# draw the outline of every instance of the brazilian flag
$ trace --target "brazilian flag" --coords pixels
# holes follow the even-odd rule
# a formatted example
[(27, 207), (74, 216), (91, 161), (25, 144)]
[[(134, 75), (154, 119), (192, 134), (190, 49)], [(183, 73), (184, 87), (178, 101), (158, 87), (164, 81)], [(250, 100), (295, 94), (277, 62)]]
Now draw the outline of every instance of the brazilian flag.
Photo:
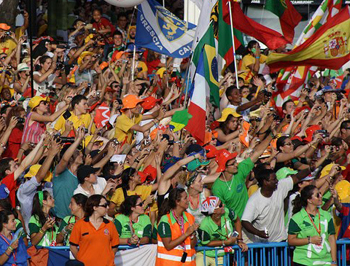
[(173, 132), (176, 132), (180, 130), (185, 127), (188, 123), (188, 122), (192, 117), (192, 115), (188, 113), (188, 109), (183, 109), (185, 110), (177, 111), (175, 112), (170, 123), (170, 130), (171, 128)]

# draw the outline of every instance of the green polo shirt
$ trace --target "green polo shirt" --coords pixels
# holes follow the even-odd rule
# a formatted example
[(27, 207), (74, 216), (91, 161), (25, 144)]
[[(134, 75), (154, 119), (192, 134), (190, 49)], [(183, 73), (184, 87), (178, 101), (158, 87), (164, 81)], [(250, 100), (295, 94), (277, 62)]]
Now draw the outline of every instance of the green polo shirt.
[[(138, 221), (136, 223), (132, 222), (132, 226), (135, 234), (136, 235), (140, 238), (145, 237), (151, 238), (152, 230), (151, 222), (149, 217), (148, 216), (143, 214), (138, 217)], [(121, 214), (115, 218), (114, 223), (117, 229), (120, 238), (131, 238), (132, 234), (130, 226), (130, 220), (128, 216)]]
[[(160, 220), (157, 228), (159, 236), (162, 238), (167, 238), (172, 236), (170, 227), (169, 220), (167, 215), (163, 215)], [(171, 211), (170, 213), (170, 217), (171, 225), (175, 224), (177, 222), (172, 213)], [(184, 221), (185, 223), (188, 222), (188, 219), (185, 212), (183, 214)]]
[[(228, 239), (228, 236), (234, 232), (234, 222), (237, 218), (237, 214), (225, 208), (225, 214), (221, 218), (221, 225), (219, 226), (212, 220), (211, 216), (208, 216), (203, 219), (199, 228), (199, 238), (201, 242), (198, 244), (201, 246), (205, 246), (209, 243), (214, 240), (218, 240), (222, 241)], [(206, 256), (211, 257), (215, 257), (215, 251), (214, 250), (210, 251), (206, 251)], [(225, 252), (221, 250), (216, 253), (220, 256), (224, 256)]]
[[(57, 227), (55, 223), (54, 227), (47, 230), (44, 235), (40, 241), (37, 245), (40, 246), (49, 246), (54, 242), (56, 241), (57, 229), (58, 231), (58, 225)], [(30, 235), (31, 235), (34, 233), (39, 233), (39, 232), (43, 225), (42, 226), (36, 216), (31, 216), (28, 227), (29, 227)]]
[[(69, 216), (66, 216), (62, 221), (58, 230), (58, 234), (62, 232), (62, 231), (67, 225), (72, 223), (75, 224), (76, 220), (75, 216), (73, 215)], [(67, 234), (65, 236), (63, 244), (67, 245), (69, 244), (69, 240), (71, 233), (72, 232), (67, 232)]]
[(309, 237), (318, 236), (318, 232), (314, 226), (315, 225), (318, 229), (319, 223), (321, 226), (321, 236), (323, 240), (321, 245), (308, 244), (301, 246), (296, 246), (295, 249), (293, 259), (294, 262), (304, 265), (313, 265), (313, 262), (318, 261), (320, 262), (319, 265), (324, 265), (332, 261), (330, 244), (328, 239), (330, 235), (335, 235), (335, 230), (333, 221), (332, 217), (330, 213), (319, 208), (320, 219), (318, 215), (314, 216), (310, 215), (313, 221), (314, 225), (313, 225), (304, 207), (302, 210), (292, 216), (289, 226), (288, 230), (288, 234), (297, 235), (297, 238), (303, 239)]
[(247, 158), (238, 165), (238, 170), (231, 180), (227, 182), (223, 181), (219, 178), (217, 178), (213, 185), (212, 190), (213, 195), (217, 196), (230, 210), (234, 210), (237, 214), (239, 218), (241, 218), (248, 200), (248, 193), (245, 182), (246, 178), (253, 168), (254, 164), (250, 158)]

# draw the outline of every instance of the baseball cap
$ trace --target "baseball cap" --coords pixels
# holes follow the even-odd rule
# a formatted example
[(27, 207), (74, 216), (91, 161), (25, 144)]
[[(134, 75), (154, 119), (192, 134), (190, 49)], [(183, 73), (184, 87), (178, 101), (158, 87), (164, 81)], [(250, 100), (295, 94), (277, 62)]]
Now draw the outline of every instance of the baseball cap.
[(6, 185), (5, 184), (1, 184), (0, 187), (0, 199), (6, 199), (8, 196), (10, 192)]
[(112, 57), (111, 61), (113, 62), (120, 59), (126, 52), (124, 51), (120, 51), (116, 50), (112, 55)]
[(161, 104), (162, 100), (163, 99), (157, 99), (151, 96), (150, 96), (146, 98), (145, 98), (142, 103), (141, 106), (142, 106), (144, 110), (149, 110), (153, 108), (157, 103)]
[(141, 182), (143, 183), (147, 180), (148, 181), (152, 181), (156, 179), (157, 175), (157, 169), (151, 165), (148, 165), (142, 172), (140, 171), (139, 170), (138, 174), (141, 178)]
[(221, 116), (218, 120), (215, 121), (221, 122), (225, 122), (227, 118), (229, 115), (233, 115), (235, 117), (241, 117), (241, 115), (237, 113), (235, 109), (233, 108), (226, 108), (222, 111)]
[(11, 29), (11, 28), (8, 24), (4, 23), (0, 23), (0, 29), (7, 31)]
[(209, 196), (202, 202), (200, 207), (200, 211), (209, 215), (213, 213), (220, 199), (218, 197), (214, 196)]
[(216, 148), (216, 147), (212, 145), (208, 145), (203, 148), (206, 150), (206, 156), (208, 159), (212, 159), (212, 158), (216, 157), (219, 152)]
[(33, 109), (39, 105), (42, 101), (45, 101), (49, 102), (49, 98), (47, 96), (46, 98), (39, 96), (35, 96), (29, 100), (28, 106), (32, 109)]
[(194, 160), (188, 163), (187, 166), (187, 170), (189, 171), (193, 171), (202, 166), (205, 166), (209, 164), (210, 162), (210, 161), (195, 159)]
[(226, 168), (226, 163), (230, 160), (236, 158), (237, 154), (238, 154), (237, 152), (231, 153), (229, 152), (225, 149), (221, 150), (220, 151), (216, 157), (215, 161), (216, 161), (218, 165), (217, 172), (223, 172)]
[(101, 169), (99, 168), (95, 168), (89, 165), (84, 165), (80, 167), (79, 167), (77, 171), (77, 175), (78, 179), (82, 179), (87, 177), (91, 175), (90, 174), (96, 173), (96, 172)]
[(337, 192), (341, 203), (350, 203), (350, 183), (346, 180), (342, 180), (335, 185), (335, 189)]
[(293, 175), (299, 172), (291, 168), (288, 167), (284, 167), (280, 169), (276, 172), (276, 176), (278, 180), (281, 180), (291, 175)]
[[(24, 176), (25, 178), (29, 178), (29, 179), (37, 175), (38, 172), (41, 167), (41, 165), (39, 164), (34, 164), (36, 165), (32, 165), (29, 170)], [(53, 176), (51, 172), (48, 172), (45, 177), (44, 180), (44, 181), (49, 182), (51, 181)]]
[(135, 108), (137, 105), (138, 104), (143, 102), (144, 101), (136, 96), (137, 95), (130, 94), (128, 95), (127, 95), (122, 99), (123, 107), (121, 110), (121, 111), (125, 111), (125, 109)]
[(202, 155), (204, 155), (203, 147), (198, 144), (192, 144), (188, 146), (185, 152), (185, 154), (189, 155), (191, 154), (193, 155), (197, 153), (203, 152)]

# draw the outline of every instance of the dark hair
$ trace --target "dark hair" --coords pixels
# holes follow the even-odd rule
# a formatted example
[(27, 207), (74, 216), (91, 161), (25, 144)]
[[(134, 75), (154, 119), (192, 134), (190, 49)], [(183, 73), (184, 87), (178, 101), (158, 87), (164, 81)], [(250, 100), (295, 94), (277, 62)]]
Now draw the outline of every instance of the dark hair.
[(95, 194), (95, 195), (90, 196), (87, 200), (85, 206), (85, 217), (89, 217), (93, 214), (94, 210), (94, 207), (97, 207), (100, 203), (102, 199), (105, 199), (107, 202), (107, 199), (102, 195)]
[(227, 128), (227, 123), (233, 119), (236, 118), (231, 114), (229, 114), (224, 122), (220, 122), (219, 124), (219, 128), (222, 130), (225, 135), (227, 135), (233, 132), (232, 130), (231, 132), (231, 130)]
[(32, 215), (38, 220), (41, 226), (43, 226), (45, 223), (47, 218), (43, 210), (42, 204), (40, 202), (39, 197), (39, 193), (43, 193), (43, 200), (47, 200), (47, 199), (50, 195), (51, 194), (47, 191), (39, 191), (34, 195), (33, 202)]
[(289, 138), (288, 136), (282, 136), (278, 138), (276, 144), (277, 150), (280, 151), (281, 151), (280, 147), (284, 146), (284, 144), (285, 140)]
[(340, 129), (348, 128), (349, 124), (350, 124), (350, 120), (346, 120), (342, 122), (340, 126)]
[[(4, 199), (0, 199), (0, 208), (3, 210), (11, 211), (13, 210), (9, 197), (8, 197)], [(15, 213), (16, 215), (18, 214), (16, 213)]]
[(258, 42), (254, 40), (251, 40), (248, 44), (244, 55), (246, 55), (250, 54), (251, 51), (250, 51), (254, 46), (254, 45), (258, 44)]
[(172, 208), (173, 210), (177, 205), (177, 201), (181, 199), (181, 194), (186, 191), (182, 188), (173, 188), (169, 193), (169, 194), (168, 198), (164, 200), (160, 208), (159, 213), (158, 219), (159, 219), (164, 215), (168, 214)]
[(237, 87), (234, 85), (232, 85), (227, 88), (225, 93), (227, 98), (230, 96), (233, 90), (238, 90), (239, 91)]
[(288, 103), (292, 102), (294, 104), (293, 100), (291, 99), (287, 100), (287, 101), (283, 103), (282, 108), (282, 110), (286, 110), (286, 107)]
[(260, 172), (258, 176), (257, 174), (255, 177), (257, 180), (259, 188), (263, 186), (263, 182), (264, 180), (268, 180), (271, 174), (275, 174), (275, 172), (271, 169), (265, 169), (265, 170)]
[(41, 65), (43, 65), (46, 61), (47, 59), (51, 59), (51, 60), (53, 59), (49, 56), (46, 55), (42, 56), (39, 60), (39, 69), (43, 68), (42, 67)]
[(122, 32), (121, 32), (118, 30), (117, 30), (113, 33), (113, 37), (117, 35), (122, 36), (123, 36)]
[(337, 137), (333, 137), (331, 140), (331, 145), (336, 146), (338, 147), (342, 145), (343, 141), (341, 138)]
[(136, 169), (131, 167), (130, 167), (126, 169), (121, 173), (121, 177), (122, 181), (121, 187), (127, 191), (128, 189), (129, 191), (129, 185), (130, 177), (134, 175), (136, 173)]
[(311, 198), (312, 198), (313, 192), (316, 188), (316, 186), (312, 185), (308, 185), (302, 189), (301, 194), (296, 196), (296, 197), (292, 202), (294, 206), (293, 209), (293, 215), (300, 211), (304, 206), (304, 209), (307, 205), (307, 200)]
[(11, 211), (7, 210), (2, 210), (4, 211), (0, 211), (0, 231), (2, 231), (4, 222), (5, 224), (9, 222), (9, 217), (10, 215), (14, 215), (15, 214)]
[(77, 95), (73, 97), (71, 102), (71, 106), (73, 110), (75, 106), (76, 105), (77, 105), (83, 100), (87, 100), (87, 98), (85, 96), (81, 95)]
[[(21, 112), (25, 112), (24, 108), (20, 106), (15, 106), (11, 108), (7, 116), (6, 115), (5, 123), (7, 127), (8, 127), (12, 117), (15, 116), (15, 117), (19, 117), (21, 113)], [(21, 130), (23, 130), (24, 126), (24, 124), (22, 123), (17, 123), (16, 127), (14, 128), (17, 128)]]
[(8, 170), (10, 170), (10, 162), (15, 160), (11, 159), (13, 158), (4, 158), (0, 160), (0, 179), (2, 179), (8, 174), (4, 173)]
[(132, 213), (131, 207), (136, 207), (137, 200), (141, 197), (137, 195), (133, 195), (131, 196), (127, 196), (122, 204), (121, 204), (120, 208), (120, 212), (125, 215), (128, 216)]
[(77, 26), (77, 24), (79, 21), (85, 23), (85, 21), (83, 19), (79, 18), (77, 18), (73, 23), (72, 27), (73, 27)]
[(79, 193), (72, 196), (72, 197), (75, 201), (77, 205), (79, 205), (84, 209), (85, 206), (88, 198), (86, 195)]

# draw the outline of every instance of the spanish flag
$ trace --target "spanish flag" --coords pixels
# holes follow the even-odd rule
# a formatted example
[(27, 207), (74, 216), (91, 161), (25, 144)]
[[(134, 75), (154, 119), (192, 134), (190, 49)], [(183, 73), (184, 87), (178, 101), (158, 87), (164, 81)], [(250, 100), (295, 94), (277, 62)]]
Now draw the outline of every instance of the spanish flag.
[(350, 34), (350, 11), (347, 5), (342, 11), (335, 16), (331, 18), (314, 34), (302, 44), (291, 51), (283, 54), (277, 53), (272, 53), (268, 56), (267, 63), (270, 67), (271, 71), (274, 72), (282, 68), (293, 66), (318, 66), (331, 69), (340, 69), (350, 58), (350, 40), (349, 42)]

